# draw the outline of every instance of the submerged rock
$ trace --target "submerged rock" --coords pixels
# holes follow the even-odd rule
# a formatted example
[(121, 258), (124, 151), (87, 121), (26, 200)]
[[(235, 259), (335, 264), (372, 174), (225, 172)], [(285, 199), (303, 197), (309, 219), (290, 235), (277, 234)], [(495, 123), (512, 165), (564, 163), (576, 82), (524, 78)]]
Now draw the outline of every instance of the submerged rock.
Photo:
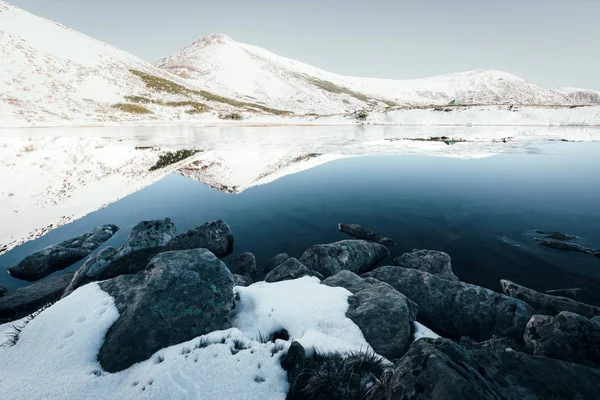
[(533, 309), (523, 301), (515, 299), (482, 287), (458, 281), (450, 281), (422, 271), (393, 266), (384, 266), (364, 275), (387, 283), (416, 303), (419, 307), (418, 320), (441, 335), (447, 334), (458, 337), (463, 336), (468, 336), (478, 341), (489, 339), (494, 335), (504, 337), (520, 339), (527, 323), (533, 314)]
[(22, 288), (17, 289), (0, 298), (0, 323), (12, 321), (26, 316), (37, 310), (46, 304), (58, 300), (73, 277), (72, 271), (58, 276), (49, 277)]
[(377, 265), (377, 263), (389, 255), (389, 253), (386, 247), (377, 243), (368, 242), (363, 240), (345, 240), (334, 243), (314, 245), (305, 251), (302, 255), (299, 261), (310, 269), (318, 272), (325, 277), (331, 276), (343, 270), (348, 270), (355, 273), (360, 274), (370, 271)]
[(267, 274), (265, 277), (265, 282), (276, 282), (297, 279), (306, 276), (315, 276), (321, 280), (325, 278), (319, 273), (309, 269), (301, 263), (295, 258), (289, 258), (284, 262)]
[(395, 257), (391, 262), (391, 265), (406, 268), (410, 268), (430, 273), (444, 279), (459, 281), (458, 277), (454, 274), (451, 265), (451, 259), (448, 254), (440, 251), (428, 250), (414, 250), (410, 253), (406, 253), (399, 257)]
[(392, 372), (385, 373), (370, 393), (372, 399), (401, 400), (435, 400), (458, 399), (464, 400), (579, 399), (591, 399), (597, 397), (600, 378), (600, 371), (579, 365), (509, 350), (495, 351), (488, 349), (468, 349), (448, 339), (422, 339), (412, 344), (408, 352), (395, 366)]
[(286, 253), (280, 253), (271, 258), (266, 264), (263, 269), (263, 272), (265, 275), (272, 271), (275, 268), (291, 257)]
[(75, 273), (72, 280), (65, 290), (64, 295), (65, 296), (71, 293), (78, 288), (88, 283), (99, 280), (102, 274), (110, 264), (111, 260), (115, 257), (118, 251), (112, 247), (107, 247), (88, 259)]
[(251, 278), (252, 280), (256, 279), (257, 273), (257, 266), (255, 257), (251, 252), (247, 252), (241, 254), (237, 257), (230, 261), (229, 266), (230, 271), (234, 274), (245, 276)]
[(395, 247), (396, 243), (391, 238), (385, 237), (372, 230), (368, 229), (356, 224), (347, 224), (339, 223), (338, 226), (339, 230), (344, 233), (355, 238), (374, 242), (378, 243), (387, 247)]
[(107, 332), (106, 338), (98, 354), (98, 359), (102, 367), (109, 372), (116, 372), (127, 368), (136, 363), (147, 359), (158, 350), (211, 332), (230, 328), (229, 314), (234, 302), (233, 277), (226, 265), (207, 249), (195, 249), (184, 251), (172, 251), (159, 254), (151, 260), (145, 271), (132, 275), (124, 275), (99, 283), (101, 288), (115, 298), (115, 304), (120, 314), (118, 319)]
[(541, 234), (545, 237), (550, 239), (563, 241), (574, 240), (579, 239), (579, 237), (565, 234), (564, 233), (553, 231), (555, 232), (549, 232), (541, 230), (536, 230), (536, 233)]
[(567, 298), (541, 293), (523, 286), (519, 285), (507, 280), (501, 280), (501, 285), (503, 290), (507, 295), (524, 301), (532, 307), (537, 314), (550, 315), (555, 315), (563, 311), (569, 311), (590, 318), (600, 314), (600, 307), (596, 307)]
[(112, 237), (119, 229), (116, 225), (104, 225), (96, 228), (78, 237), (49, 246), (23, 259), (20, 263), (8, 269), (9, 274), (16, 278), (31, 281), (38, 280), (55, 272), (66, 268), (86, 257), (103, 243)]
[(227, 256), (233, 251), (234, 238), (231, 229), (225, 221), (219, 220), (207, 222), (195, 228), (185, 232), (175, 237), (166, 244), (166, 250), (186, 250), (199, 248), (203, 248), (207, 249), (220, 258)]
[(534, 315), (527, 325), (524, 336), (525, 343), (529, 351), (536, 355), (558, 359), (597, 368), (600, 367), (600, 325), (575, 313), (567, 312), (562, 312), (556, 316)]
[(552, 240), (545, 240), (536, 238), (538, 244), (547, 247), (559, 250), (566, 251), (578, 252), (588, 254), (594, 254), (594, 250), (574, 243), (566, 243), (558, 241)]

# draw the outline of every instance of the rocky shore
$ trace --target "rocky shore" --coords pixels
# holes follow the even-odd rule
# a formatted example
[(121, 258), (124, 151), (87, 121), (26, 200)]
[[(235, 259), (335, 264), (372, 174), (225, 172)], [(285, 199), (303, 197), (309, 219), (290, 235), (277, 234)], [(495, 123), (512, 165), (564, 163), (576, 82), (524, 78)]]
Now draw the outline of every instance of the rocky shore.
[[(224, 220), (211, 221), (178, 235), (175, 224), (168, 218), (136, 224), (122, 248), (107, 247), (89, 257), (75, 273), (53, 274), (84, 258), (119, 229), (109, 224), (29, 256), (10, 271), (13, 276), (38, 281), (0, 297), (0, 330), (7, 338), (0, 350), (0, 370), (9, 372), (6, 379), (0, 379), (0, 391), (15, 399), (31, 399), (42, 393), (49, 398), (102, 398), (102, 393), (115, 393), (114, 398), (197, 398), (384, 399), (596, 399), (600, 393), (600, 308), (571, 298), (536, 291), (503, 279), (503, 294), (461, 281), (452, 269), (451, 256), (441, 251), (418, 249), (388, 261), (389, 247), (397, 246), (395, 241), (358, 225), (340, 224), (339, 229), (354, 238), (332, 243), (316, 244), (297, 257), (278, 253), (262, 267), (251, 252), (241, 253), (227, 264), (220, 259), (234, 252), (234, 234)], [(42, 361), (38, 352), (44, 341), (56, 334)], [(559, 242), (576, 239), (550, 232), (548, 237)], [(233, 370), (243, 378), (228, 379)], [(49, 378), (41, 371), (52, 365)], [(558, 294), (578, 293), (571, 289)]]

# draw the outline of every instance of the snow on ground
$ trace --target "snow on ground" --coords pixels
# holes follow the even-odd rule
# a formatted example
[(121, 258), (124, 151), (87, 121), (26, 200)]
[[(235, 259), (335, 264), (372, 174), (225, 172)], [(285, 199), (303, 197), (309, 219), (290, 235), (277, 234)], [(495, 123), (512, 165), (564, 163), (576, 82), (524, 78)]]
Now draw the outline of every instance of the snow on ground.
[[(306, 277), (297, 280), (274, 283), (258, 283), (246, 288), (236, 288), (242, 298), (232, 329), (210, 333), (202, 338), (213, 344), (199, 348), (200, 338), (195, 339), (160, 350), (149, 359), (118, 373), (105, 373), (97, 362), (97, 355), (107, 331), (119, 316), (113, 299), (95, 283), (88, 284), (42, 312), (26, 326), (14, 347), (0, 347), (0, 393), (14, 400), (83, 398), (88, 399), (229, 399), (285, 399), (288, 389), (287, 374), (279, 365), (280, 351), (287, 348), (291, 342), (261, 343), (255, 340), (259, 332), (266, 334), (285, 327), (295, 339), (308, 346), (318, 344), (321, 351), (358, 351), (370, 348), (358, 327), (344, 315), (348, 307), (347, 298), (351, 293), (342, 288), (333, 288), (320, 284), (318, 279)], [(233, 339), (242, 339), (248, 348), (232, 355)], [(159, 363), (158, 354), (165, 360)]]
[(413, 337), (415, 342), (416, 341), (423, 338), (429, 338), (436, 339), (441, 337), (430, 329), (423, 325), (415, 321), (413, 322), (414, 328), (414, 332)]

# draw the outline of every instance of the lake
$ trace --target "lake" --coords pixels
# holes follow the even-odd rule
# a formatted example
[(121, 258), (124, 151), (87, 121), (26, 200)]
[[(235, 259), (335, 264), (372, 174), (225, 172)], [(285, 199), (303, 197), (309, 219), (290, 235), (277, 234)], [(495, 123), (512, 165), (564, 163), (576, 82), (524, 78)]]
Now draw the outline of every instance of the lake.
[[(507, 279), (540, 290), (574, 287), (589, 288), (585, 301), (600, 304), (600, 259), (590, 255), (560, 251), (539, 246), (535, 241), (536, 229), (558, 231), (579, 236), (578, 244), (598, 249), (600, 245), (600, 143), (527, 142), (527, 145), (501, 148), (502, 144), (487, 144), (476, 158), (470, 158), (461, 143), (451, 146), (440, 144), (433, 153), (444, 157), (414, 154), (362, 156), (356, 153), (302, 171), (281, 176), (268, 183), (249, 187), (236, 194), (225, 193), (176, 172), (127, 197), (0, 256), (0, 269), (4, 270), (28, 255), (46, 246), (78, 235), (96, 226), (109, 223), (119, 225), (122, 229), (101, 247), (122, 245), (133, 225), (142, 220), (173, 218), (179, 233), (213, 219), (223, 218), (231, 227), (235, 238), (233, 257), (247, 251), (254, 253), (261, 268), (272, 255), (282, 252), (298, 257), (312, 244), (331, 242), (349, 238), (336, 229), (339, 222), (361, 224), (394, 239), (399, 245), (390, 251), (393, 257), (415, 249), (431, 249), (444, 251), (451, 255), (454, 272), (461, 280), (500, 291), (499, 279)], [(0, 283), (11, 290), (27, 284), (2, 273)], [(240, 157), (261, 157), (259, 146), (240, 150)], [(178, 137), (176, 145), (182, 146), (187, 139)], [(446, 149), (457, 148), (454, 158)], [(81, 261), (68, 269), (79, 268)]]

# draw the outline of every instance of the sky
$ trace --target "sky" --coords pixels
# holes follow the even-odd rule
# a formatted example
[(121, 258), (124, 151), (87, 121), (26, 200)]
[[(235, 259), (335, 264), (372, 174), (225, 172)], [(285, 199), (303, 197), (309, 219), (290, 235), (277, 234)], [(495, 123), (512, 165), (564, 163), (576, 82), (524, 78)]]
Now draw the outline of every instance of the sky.
[(8, 0), (13, 4), (40, 16), (51, 19), (123, 49), (152, 63), (180, 50), (192, 41), (212, 33), (224, 33), (237, 41), (265, 48), (277, 54), (304, 62), (338, 74), (398, 79), (417, 78), (481, 68), (506, 71), (549, 88), (568, 86), (600, 90), (600, 0), (453, 0), (302, 0), (161, 0)]

